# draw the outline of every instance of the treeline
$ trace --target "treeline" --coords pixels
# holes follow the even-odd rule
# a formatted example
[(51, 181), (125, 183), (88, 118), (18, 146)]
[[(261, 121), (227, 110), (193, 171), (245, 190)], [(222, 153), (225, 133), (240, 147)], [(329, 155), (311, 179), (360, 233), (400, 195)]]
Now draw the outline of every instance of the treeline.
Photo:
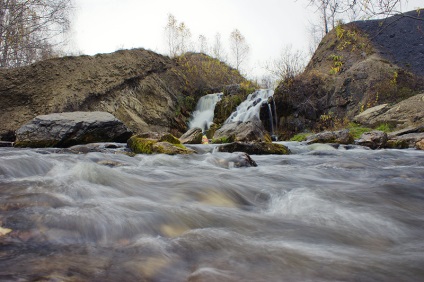
[(229, 36), (230, 53), (227, 53), (220, 33), (216, 33), (212, 43), (202, 34), (198, 36), (197, 41), (192, 39), (192, 34), (188, 26), (183, 22), (178, 22), (176, 18), (171, 14), (169, 14), (167, 24), (165, 28), (165, 36), (167, 47), (167, 52), (170, 57), (177, 57), (189, 52), (197, 52), (205, 54), (215, 58), (232, 66), (236, 69), (240, 71), (243, 65), (248, 59), (250, 48), (243, 34), (238, 29), (234, 29)]

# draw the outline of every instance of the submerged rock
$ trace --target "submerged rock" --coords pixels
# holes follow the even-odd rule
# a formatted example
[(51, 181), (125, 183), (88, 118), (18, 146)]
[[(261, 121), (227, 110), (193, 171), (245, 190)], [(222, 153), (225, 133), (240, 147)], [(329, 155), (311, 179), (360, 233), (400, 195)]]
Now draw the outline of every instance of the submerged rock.
[[(187, 148), (178, 141), (178, 143), (171, 143), (167, 141), (163, 141), (155, 139), (148, 138), (144, 138), (139, 136), (134, 136), (129, 139), (127, 143), (129, 148), (136, 154), (166, 154), (170, 155), (185, 154), (192, 154), (196, 152)], [(174, 140), (179, 140), (174, 137), (176, 139), (172, 139), (173, 142), (177, 142)], [(169, 139), (168, 137), (164, 139)]]
[(231, 152), (229, 153), (238, 152), (244, 152), (248, 154), (259, 155), (265, 155), (269, 154), (284, 155), (290, 154), (290, 150), (285, 146), (281, 144), (271, 143), (267, 142), (251, 143), (234, 142), (217, 147), (217, 151), (222, 152)]
[(334, 143), (347, 145), (348, 144), (352, 144), (354, 143), (354, 139), (352, 134), (351, 134), (349, 130), (342, 130), (338, 131), (327, 131), (315, 134), (308, 136), (306, 140), (308, 144), (317, 143)]
[(356, 141), (356, 144), (359, 145), (371, 148), (372, 149), (378, 149), (385, 148), (386, 144), (388, 140), (388, 137), (386, 133), (381, 131), (373, 131), (371, 132), (363, 133), (360, 139)]
[(64, 148), (80, 144), (85, 144), (99, 142), (126, 142), (132, 133), (121, 121), (117, 119), (111, 114), (104, 112), (68, 112), (66, 113), (58, 113), (38, 116), (17, 130), (16, 135), (17, 139), (14, 145), (17, 147), (60, 147)]
[(230, 168), (235, 167), (235, 168), (248, 167), (257, 167), (257, 164), (247, 153), (243, 152), (236, 152), (226, 155), (217, 155), (213, 154), (209, 157), (208, 161), (218, 166), (226, 168)]
[(197, 127), (193, 127), (195, 128), (190, 129), (184, 134), (179, 138), (180, 142), (183, 144), (201, 144), (203, 135), (202, 133), (202, 129)]

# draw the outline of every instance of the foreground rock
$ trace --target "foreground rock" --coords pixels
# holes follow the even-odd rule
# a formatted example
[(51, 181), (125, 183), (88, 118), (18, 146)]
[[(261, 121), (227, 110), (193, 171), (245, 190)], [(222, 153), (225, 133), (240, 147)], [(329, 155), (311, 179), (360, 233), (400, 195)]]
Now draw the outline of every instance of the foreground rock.
[(347, 145), (348, 144), (352, 144), (354, 143), (354, 139), (353, 135), (348, 131), (350, 130), (342, 130), (338, 131), (327, 131), (315, 134), (308, 136), (306, 140), (308, 144), (319, 143), (334, 143)]
[(216, 155), (214, 154), (210, 155), (207, 161), (215, 165), (225, 168), (230, 168), (235, 167), (233, 168), (250, 167), (257, 167), (257, 164), (247, 153), (243, 152), (234, 152), (236, 153), (231, 153), (227, 155)]
[(202, 133), (202, 129), (196, 127), (189, 130), (179, 138), (182, 144), (201, 144), (203, 135)]
[(131, 137), (132, 133), (122, 122), (109, 113), (103, 112), (70, 112), (68, 113), (58, 113), (38, 116), (17, 130), (16, 135), (16, 141), (14, 145), (17, 147), (31, 147), (35, 148), (54, 147), (59, 147), (64, 148), (76, 145), (100, 142), (116, 142), (120, 143), (125, 142)]
[(250, 122), (240, 123), (237, 122), (225, 124), (219, 129), (215, 133), (213, 137), (214, 140), (227, 139), (242, 142), (249, 142), (253, 141), (266, 142), (271, 142), (271, 138), (268, 132), (264, 128), (260, 121), (248, 121)]
[(243, 142), (235, 142), (227, 144), (217, 147), (217, 151), (222, 152), (227, 152), (231, 153), (236, 152), (242, 152), (253, 155), (269, 155), (267, 154), (285, 155), (290, 154), (290, 151), (285, 145), (268, 142), (243, 143)]
[(372, 149), (378, 149), (385, 148), (388, 138), (387, 133), (380, 131), (371, 131), (373, 132), (368, 132), (363, 134), (360, 139), (355, 142), (358, 145), (368, 147)]
[(196, 152), (182, 145), (180, 141), (176, 138), (169, 134), (167, 134), (157, 139), (147, 138), (143, 136), (134, 136), (129, 139), (127, 143), (132, 152), (139, 154), (165, 154), (169, 155), (188, 154), (192, 154)]

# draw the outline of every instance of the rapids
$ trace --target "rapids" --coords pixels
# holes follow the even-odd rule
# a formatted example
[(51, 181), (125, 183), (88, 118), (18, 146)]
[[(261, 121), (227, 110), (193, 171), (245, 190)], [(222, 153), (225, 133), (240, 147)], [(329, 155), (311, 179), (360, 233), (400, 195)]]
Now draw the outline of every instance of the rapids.
[[(309, 145), (288, 141), (292, 156), (252, 156), (259, 167), (235, 168), (227, 161), (229, 154), (214, 152), (214, 145), (192, 145), (201, 153), (190, 156), (140, 155), (130, 157), (112, 150), (108, 153), (63, 154), (54, 149), (20, 149), (0, 148), (0, 281), (420, 281), (424, 280), (424, 152), (413, 150), (369, 150), (359, 147), (342, 147), (337, 150), (328, 145)], [(12, 230), (3, 236), (2, 230)]]

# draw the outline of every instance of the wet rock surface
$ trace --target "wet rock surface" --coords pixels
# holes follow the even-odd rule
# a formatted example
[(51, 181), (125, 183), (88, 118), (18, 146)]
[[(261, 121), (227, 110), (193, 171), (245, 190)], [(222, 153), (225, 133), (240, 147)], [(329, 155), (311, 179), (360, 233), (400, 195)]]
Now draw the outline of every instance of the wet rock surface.
[(240, 142), (235, 142), (223, 145), (217, 147), (217, 151), (222, 152), (244, 152), (251, 155), (266, 155), (270, 154), (281, 155), (285, 155), (290, 154), (290, 150), (285, 146), (281, 144), (274, 143), (268, 142), (254, 142), (250, 143)]
[(372, 149), (380, 149), (385, 147), (388, 140), (387, 133), (380, 131), (373, 131), (371, 132), (363, 133), (360, 139), (355, 141), (356, 144), (362, 146), (368, 147)]
[(17, 147), (69, 147), (74, 145), (98, 142), (125, 142), (133, 133), (119, 120), (109, 113), (103, 112), (70, 112), (68, 113), (58, 113), (47, 115), (38, 116), (17, 130), (16, 135), (16, 141), (14, 145)]

